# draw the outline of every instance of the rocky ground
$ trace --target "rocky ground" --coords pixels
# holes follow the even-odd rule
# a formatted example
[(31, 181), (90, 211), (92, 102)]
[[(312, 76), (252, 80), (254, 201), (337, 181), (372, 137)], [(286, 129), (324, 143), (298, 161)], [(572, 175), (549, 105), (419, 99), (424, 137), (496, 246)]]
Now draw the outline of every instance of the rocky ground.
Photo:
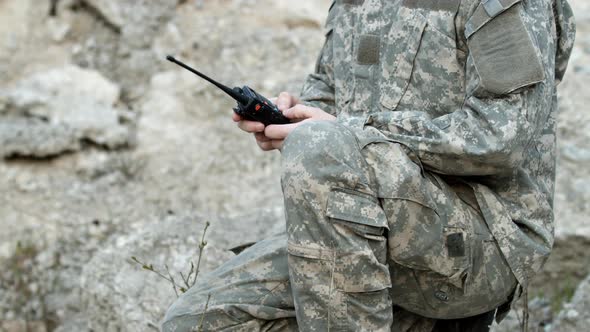
[[(181, 271), (188, 272), (191, 260), (196, 263), (205, 222), (211, 222), (200, 272), (207, 272), (232, 255), (227, 249), (281, 230), (283, 224), (277, 153), (258, 152), (252, 138), (238, 131), (229, 118), (233, 102), (201, 80), (163, 60), (170, 53), (230, 85), (248, 84), (270, 97), (283, 90), (297, 92), (307, 72), (311, 71), (323, 40), (322, 25), (330, 1), (244, 0), (191, 1), (173, 0), (46, 0), (0, 0), (0, 265), (0, 331), (155, 331), (165, 309), (175, 297), (171, 284), (133, 262), (132, 256), (163, 271), (166, 264), (178, 282)], [(561, 96), (559, 166), (556, 202), (556, 252), (530, 290), (531, 330), (577, 331), (589, 327), (588, 305), (590, 261), (590, 112), (584, 111), (590, 100), (583, 87), (590, 77), (590, 4), (585, 0), (572, 0), (579, 20), (578, 40), (569, 73), (560, 90)], [(515, 312), (496, 330), (514, 330), (519, 322)]]

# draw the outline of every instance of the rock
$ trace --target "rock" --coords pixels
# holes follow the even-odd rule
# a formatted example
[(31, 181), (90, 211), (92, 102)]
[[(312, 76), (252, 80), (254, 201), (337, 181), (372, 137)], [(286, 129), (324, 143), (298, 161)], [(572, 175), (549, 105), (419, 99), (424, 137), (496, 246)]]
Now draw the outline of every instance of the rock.
[(576, 162), (590, 162), (590, 147), (581, 147), (570, 143), (566, 144), (562, 147), (562, 152), (564, 157), (571, 161)]
[[(182, 284), (180, 273), (188, 274), (191, 261), (197, 263), (204, 222), (204, 217), (194, 217), (170, 215), (165, 219), (152, 224), (136, 223), (126, 234), (118, 234), (107, 241), (82, 270), (80, 284), (82, 305), (80, 315), (71, 319), (73, 325), (64, 325), (60, 331), (68, 331), (93, 329), (99, 331), (145, 331), (158, 326), (167, 308), (175, 298), (171, 283), (142, 268), (132, 260), (132, 256), (147, 264), (153, 264), (154, 268), (167, 275), (165, 268), (166, 264), (177, 283)], [(276, 224), (281, 225), (281, 210), (271, 211), (262, 218), (258, 215), (242, 216), (238, 218), (221, 219), (213, 223), (208, 231), (206, 239), (207, 243), (202, 259), (200, 273), (206, 273), (234, 255), (227, 250), (235, 245), (259, 240), (272, 232), (282, 231), (280, 227), (271, 227), (254, 234), (245, 230), (260, 229), (261, 225)]]
[(590, 331), (590, 274), (578, 287), (573, 298), (571, 299), (570, 303), (566, 304), (564, 308), (558, 316), (553, 326), (554, 327), (553, 331), (560, 332)]
[(73, 129), (63, 124), (52, 125), (37, 121), (25, 119), (17, 119), (0, 122), (0, 157), (28, 157), (41, 158), (54, 156), (66, 152), (76, 151), (80, 149), (80, 145), (79, 138)]
[[(537, 297), (529, 301), (529, 331), (540, 331), (549, 325), (553, 318), (551, 310), (551, 304), (547, 299)], [(517, 307), (512, 309), (500, 324), (494, 323), (491, 328), (491, 332), (509, 332), (522, 330), (522, 324), (523, 310), (519, 302)], [(518, 301), (522, 303), (522, 300)]]
[[(30, 91), (44, 97), (52, 97), (53, 103), (64, 102), (64, 99), (73, 98), (73, 101), (81, 104), (90, 103), (105, 106), (112, 106), (119, 100), (120, 90), (116, 84), (106, 79), (99, 72), (84, 69), (71, 65), (62, 68), (58, 68), (34, 74), (20, 81), (17, 85), (17, 94), (22, 91)], [(67, 112), (67, 110), (62, 110), (62, 112)]]
[(129, 145), (133, 139), (130, 127), (121, 123), (120, 118), (124, 112), (114, 107), (119, 100), (120, 90), (118, 86), (104, 78), (97, 72), (73, 66), (67, 66), (34, 74), (22, 80), (0, 96), (0, 117), (3, 113), (5, 118), (0, 124), (0, 157), (20, 156), (41, 158), (57, 155), (64, 152), (80, 150), (80, 141), (86, 140), (98, 145), (112, 149)]
[(184, 39), (185, 38), (180, 30), (179, 30), (177, 25), (170, 21), (162, 30), (159, 36), (154, 40), (153, 49), (160, 59), (164, 59), (166, 55), (173, 54), (177, 54), (181, 53)]
[(27, 326), (26, 321), (22, 320), (16, 321), (18, 320), (9, 320), (11, 321), (6, 321), (1, 324), (0, 326), (2, 329), (2, 331), (13, 332), (23, 332), (27, 331)]
[(26, 39), (31, 27), (23, 23), (28, 21), (28, 16), (30, 8), (34, 1), (32, 0), (23, 0), (21, 1), (0, 1), (0, 22), (4, 22), (0, 26), (0, 76), (4, 82), (7, 75), (12, 69), (12, 65), (14, 64), (13, 57), (21, 45), (21, 40)]
[(29, 322), (22, 320), (24, 321), (12, 321), (0, 322), (0, 331), (7, 332), (48, 332), (44, 322)]
[(124, 38), (135, 46), (147, 46), (151, 43), (150, 34), (158, 30), (161, 23), (166, 21), (171, 18), (179, 0), (164, 0), (158, 1), (138, 0), (83, 0), (83, 2), (96, 11), (102, 19), (122, 34)]
[(163, 65), (164, 59), (151, 50), (155, 39), (160, 30), (164, 30), (167, 24), (174, 16), (177, 0), (150, 1), (146, 0), (85, 0), (80, 2), (83, 5), (77, 5), (76, 19), (73, 19), (71, 35), (75, 35), (75, 46), (70, 50), (74, 63), (85, 68), (93, 68), (98, 70), (110, 79), (116, 80), (123, 88), (125, 101), (135, 100), (142, 95), (145, 84), (149, 82), (149, 77)]
[(84, 0), (83, 2), (90, 6), (95, 10), (110, 24), (120, 30), (125, 23), (126, 17), (125, 7), (121, 6), (126, 2), (124, 1), (100, 0)]
[(47, 26), (50, 33), (52, 39), (56, 42), (63, 42), (71, 27), (69, 23), (55, 19), (49, 19), (47, 22)]

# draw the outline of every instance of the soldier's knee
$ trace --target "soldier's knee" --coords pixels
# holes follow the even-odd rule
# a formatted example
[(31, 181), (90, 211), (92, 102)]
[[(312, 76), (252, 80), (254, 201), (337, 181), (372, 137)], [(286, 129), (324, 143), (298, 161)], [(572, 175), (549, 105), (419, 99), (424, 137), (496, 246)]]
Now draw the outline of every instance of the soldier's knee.
[(303, 124), (290, 133), (286, 141), (282, 152), (283, 166), (282, 170), (283, 180), (304, 179), (314, 178), (320, 180), (328, 180), (343, 174), (351, 172), (350, 168), (351, 160), (359, 160), (361, 156), (355, 136), (346, 128), (336, 122), (320, 121)]
[(330, 121), (313, 121), (301, 125), (294, 129), (289, 135), (285, 143), (283, 150), (283, 156), (299, 156), (304, 155), (309, 156), (315, 153), (321, 153), (325, 148), (336, 149), (344, 143), (354, 140), (346, 129), (338, 123)]

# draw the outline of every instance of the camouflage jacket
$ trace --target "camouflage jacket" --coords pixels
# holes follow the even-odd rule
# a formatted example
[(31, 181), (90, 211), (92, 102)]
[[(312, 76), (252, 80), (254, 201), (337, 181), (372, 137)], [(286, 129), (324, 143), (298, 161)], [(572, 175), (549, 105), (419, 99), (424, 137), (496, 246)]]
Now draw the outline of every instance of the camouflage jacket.
[(326, 25), (326, 41), (314, 73), (309, 76), (302, 90), (302, 100), (337, 116), (339, 121), (351, 127), (369, 132), (368, 127), (376, 128), (384, 140), (401, 143), (425, 170), (466, 182), (473, 188), (477, 202), (510, 267), (521, 285), (525, 286), (532, 275), (542, 267), (553, 246), (553, 206), (556, 142), (557, 85), (563, 77), (573, 45), (575, 26), (570, 6), (565, 0), (336, 0), (331, 7)]

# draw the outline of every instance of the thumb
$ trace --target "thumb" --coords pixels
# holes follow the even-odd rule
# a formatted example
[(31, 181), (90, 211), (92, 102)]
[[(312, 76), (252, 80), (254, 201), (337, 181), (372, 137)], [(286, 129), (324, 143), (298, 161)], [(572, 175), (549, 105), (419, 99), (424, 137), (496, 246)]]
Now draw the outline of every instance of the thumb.
[(283, 113), (284, 116), (292, 120), (298, 120), (307, 119), (313, 117), (315, 113), (316, 109), (311, 107), (306, 106), (301, 104), (298, 104), (293, 107), (286, 110)]

